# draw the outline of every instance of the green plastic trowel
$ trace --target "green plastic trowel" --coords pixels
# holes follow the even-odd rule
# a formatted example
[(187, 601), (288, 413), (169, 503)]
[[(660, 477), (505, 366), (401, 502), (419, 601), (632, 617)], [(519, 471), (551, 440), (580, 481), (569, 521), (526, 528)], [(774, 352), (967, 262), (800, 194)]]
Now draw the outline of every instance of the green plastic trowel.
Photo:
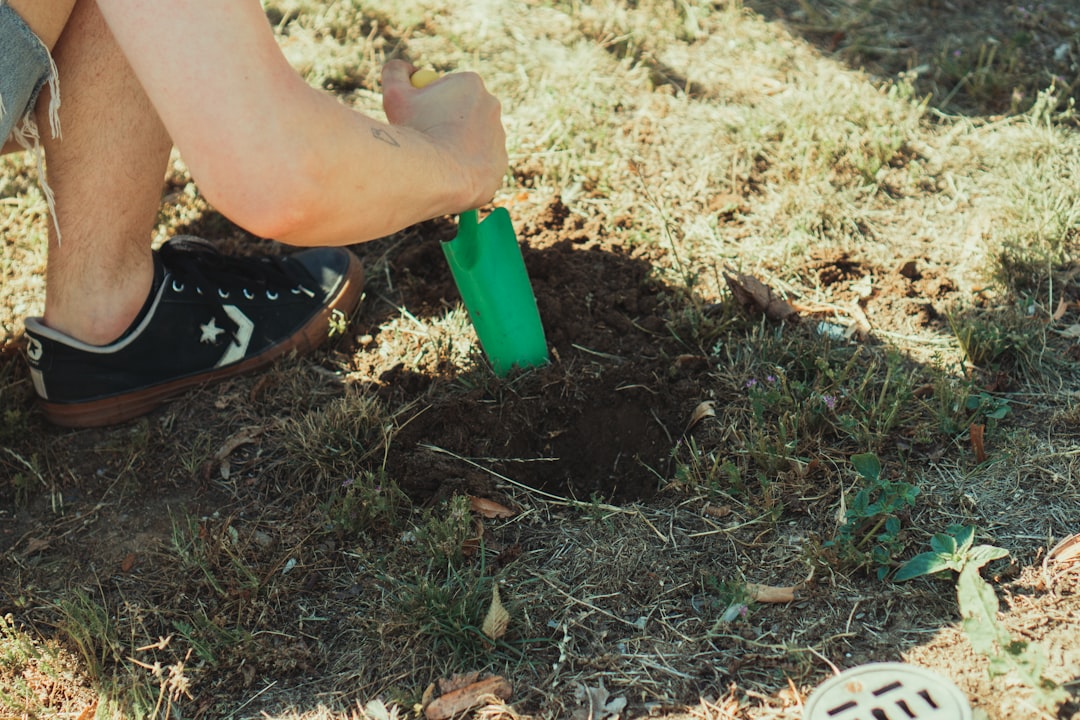
[[(443, 242), (442, 247), (453, 277), (482, 347), (496, 375), (505, 376), (516, 366), (522, 368), (541, 366), (549, 361), (548, 349), (536, 301), (508, 211), (502, 207), (492, 210), (481, 222), (475, 209), (460, 214), (457, 234), (453, 240)], [(422, 88), (439, 76), (432, 71), (420, 70), (412, 75), (412, 85)]]

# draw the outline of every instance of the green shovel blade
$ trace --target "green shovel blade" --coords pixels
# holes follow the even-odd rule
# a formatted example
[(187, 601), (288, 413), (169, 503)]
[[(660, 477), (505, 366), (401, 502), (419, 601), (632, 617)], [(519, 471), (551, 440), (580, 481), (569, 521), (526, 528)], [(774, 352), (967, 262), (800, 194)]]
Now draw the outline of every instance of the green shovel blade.
[(496, 208), (480, 223), (475, 209), (460, 215), (457, 237), (441, 245), (481, 345), (497, 376), (505, 376), (516, 366), (524, 368), (542, 365), (548, 362), (548, 349), (536, 301), (509, 215), (505, 208)]

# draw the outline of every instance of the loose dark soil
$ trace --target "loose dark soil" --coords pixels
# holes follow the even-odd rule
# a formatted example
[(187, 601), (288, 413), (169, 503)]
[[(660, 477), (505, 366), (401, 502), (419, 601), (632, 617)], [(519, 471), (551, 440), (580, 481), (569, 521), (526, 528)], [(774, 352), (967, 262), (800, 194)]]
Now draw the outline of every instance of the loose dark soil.
[[(398, 437), (393, 463), (407, 466), (405, 490), (421, 499), (445, 483), (446, 470), (413, 453), (417, 445), (433, 445), (466, 457), (503, 459), (495, 468), (520, 482), (545, 491), (575, 498), (622, 502), (650, 498), (667, 472), (672, 448), (701, 392), (698, 380), (710, 367), (708, 359), (679, 344), (665, 326), (672, 292), (653, 276), (648, 251), (633, 252), (605, 243), (607, 232), (597, 223), (570, 217), (565, 206), (556, 200), (517, 232), (526, 244), (525, 256), (553, 361), (504, 383), (433, 399), (431, 409), (407, 425)], [(456, 291), (437, 244), (429, 239), (408, 247), (394, 262), (408, 278), (399, 286), (406, 305), (415, 315), (437, 312), (456, 299)], [(398, 403), (433, 380), (390, 368), (378, 372), (383, 397)], [(453, 228), (431, 228), (437, 233), (453, 233)]]

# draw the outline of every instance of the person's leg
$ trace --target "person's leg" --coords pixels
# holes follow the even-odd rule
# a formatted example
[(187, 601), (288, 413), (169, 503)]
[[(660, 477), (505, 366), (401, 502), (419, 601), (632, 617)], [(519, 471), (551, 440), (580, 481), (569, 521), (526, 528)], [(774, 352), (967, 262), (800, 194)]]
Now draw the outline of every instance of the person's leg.
[[(206, 243), (184, 238), (168, 242), (158, 252), (151, 251), (150, 234), (159, 206), (164, 172), (171, 146), (170, 138), (102, 17), (95, 0), (78, 0), (52, 51), (59, 78), (61, 138), (41, 131), (61, 237), (50, 236), (44, 317), (25, 319), (26, 354), (33, 383), (46, 417), (57, 424), (82, 427), (121, 422), (150, 411), (189, 388), (260, 368), (289, 352), (311, 350), (327, 338), (332, 318), (348, 316), (359, 303), (363, 285), (363, 270), (356, 256), (341, 248), (314, 249), (281, 258), (226, 258)], [(48, 127), (49, 97), (42, 97), (37, 107), (39, 126)]]
[[(0, 0), (0, 30), (5, 34), (0, 40), (5, 56), (0, 59), (5, 63), (0, 69), (0, 154), (24, 150), (27, 137), (20, 142), (11, 134), (16, 125), (22, 125), (26, 104), (30, 102), (40, 83), (46, 83), (51, 73), (49, 54), (67, 22), (76, 0)], [(30, 29), (28, 33), (18, 26), (15, 17)]]
[[(78, 0), (52, 52), (59, 73), (61, 137), (52, 138), (48, 132), (40, 133), (48, 165), (48, 181), (56, 197), (56, 218), (61, 234), (60, 241), (50, 229), (44, 324), (88, 344), (102, 345), (116, 339), (129, 327), (148, 297), (153, 277), (150, 235), (160, 204), (162, 185), (172, 143), (111, 34), (93, 0)], [(44, 92), (38, 104), (39, 127), (48, 128), (45, 113), (49, 99)]]
[(7, 0), (7, 4), (20, 15), (27, 24), (50, 50), (54, 47), (71, 13), (76, 0)]

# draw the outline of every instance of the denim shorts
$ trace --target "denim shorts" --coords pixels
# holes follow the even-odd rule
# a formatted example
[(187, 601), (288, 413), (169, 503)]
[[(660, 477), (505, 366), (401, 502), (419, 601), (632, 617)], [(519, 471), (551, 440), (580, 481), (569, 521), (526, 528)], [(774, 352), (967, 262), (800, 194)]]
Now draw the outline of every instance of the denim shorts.
[(54, 79), (54, 70), (50, 55), (46, 47), (12, 8), (0, 0), (0, 145), (9, 138), (21, 120), (30, 116), (37, 98), (43, 86)]

